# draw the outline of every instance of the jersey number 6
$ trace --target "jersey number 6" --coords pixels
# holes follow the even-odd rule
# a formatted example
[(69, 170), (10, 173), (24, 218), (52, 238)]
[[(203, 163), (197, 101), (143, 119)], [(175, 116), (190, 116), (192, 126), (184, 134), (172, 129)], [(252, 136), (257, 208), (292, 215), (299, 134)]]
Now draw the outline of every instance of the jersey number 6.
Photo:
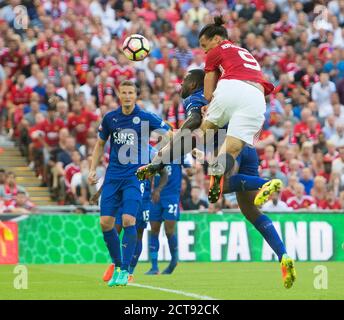
[(237, 51), (239, 55), (244, 61), (248, 62), (250, 63), (243, 63), (244, 67), (259, 71), (261, 70), (260, 66), (256, 60), (250, 53), (246, 51), (239, 50)]

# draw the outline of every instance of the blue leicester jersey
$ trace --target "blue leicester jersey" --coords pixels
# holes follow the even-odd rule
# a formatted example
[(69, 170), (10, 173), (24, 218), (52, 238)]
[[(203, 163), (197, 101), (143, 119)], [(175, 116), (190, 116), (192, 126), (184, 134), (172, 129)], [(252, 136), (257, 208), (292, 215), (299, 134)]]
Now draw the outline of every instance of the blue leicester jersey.
[[(191, 167), (191, 163), (190, 163), (186, 161), (185, 160), (183, 164), (174, 164), (166, 165), (165, 167), (167, 171), (168, 175), (168, 181), (164, 188), (162, 190), (160, 194), (160, 198), (166, 199), (167, 198), (171, 198), (178, 197), (180, 196), (182, 176), (182, 167), (186, 168), (190, 168)], [(160, 179), (160, 174), (157, 174), (154, 179), (154, 185), (158, 187)]]
[(150, 201), (151, 197), (151, 181), (148, 179), (144, 181), (144, 190), (142, 198), (143, 201)]
[(185, 112), (188, 118), (190, 116), (192, 112), (201, 112), (201, 107), (208, 105), (209, 102), (205, 99), (204, 95), (204, 91), (203, 88), (202, 88), (195, 91), (189, 96), (183, 100), (183, 104)]
[(150, 133), (155, 130), (164, 135), (169, 130), (169, 126), (160, 118), (154, 114), (143, 110), (137, 104), (133, 111), (129, 116), (122, 113), (122, 108), (120, 107), (114, 111), (107, 113), (104, 117), (98, 131), (99, 137), (106, 142), (110, 136), (110, 159), (106, 174), (106, 178), (117, 179), (121, 179), (133, 177), (138, 168), (143, 165), (149, 163), (149, 141)]
[[(151, 190), (152, 184), (151, 186), (151, 181), (150, 179), (146, 179), (144, 182), (144, 189), (142, 199), (143, 201), (147, 201), (146, 202), (151, 200)], [(155, 155), (156, 155), (157, 151), (155, 148), (150, 145), (149, 148), (149, 162), (151, 162)]]

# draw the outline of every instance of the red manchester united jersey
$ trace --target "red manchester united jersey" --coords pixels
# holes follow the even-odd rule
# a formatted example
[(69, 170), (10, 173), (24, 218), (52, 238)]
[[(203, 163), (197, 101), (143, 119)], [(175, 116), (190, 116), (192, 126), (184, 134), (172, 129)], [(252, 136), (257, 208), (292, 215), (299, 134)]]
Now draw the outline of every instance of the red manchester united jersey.
[(87, 132), (92, 122), (97, 121), (98, 117), (98, 116), (88, 111), (85, 110), (81, 112), (81, 114), (76, 115), (78, 114), (73, 113), (69, 116), (67, 124), (69, 129), (71, 131), (75, 129), (76, 133), (76, 137), (77, 143), (84, 144), (86, 143)]
[(72, 180), (72, 179), (74, 175), (75, 174), (80, 172), (80, 167), (77, 165), (73, 163), (71, 163), (67, 165), (64, 170), (65, 174), (65, 182), (68, 188), (70, 188)]
[(205, 72), (207, 72), (219, 70), (221, 74), (220, 79), (232, 79), (239, 80), (256, 82), (260, 84), (264, 87), (265, 95), (270, 94), (274, 88), (273, 84), (265, 80), (259, 64), (249, 51), (243, 48), (236, 46), (232, 42), (225, 40), (218, 46), (210, 50), (206, 55)]
[(59, 132), (63, 127), (64, 129), (65, 125), (62, 119), (58, 118), (51, 122), (47, 119), (46, 119), (40, 123), (38, 129), (42, 130), (45, 134), (45, 140), (48, 145), (52, 147), (54, 147), (58, 144), (59, 138)]
[(287, 205), (295, 210), (301, 209), (316, 208), (316, 204), (314, 198), (310, 196), (305, 195), (301, 198), (303, 199), (298, 199), (296, 196), (292, 197), (287, 200)]

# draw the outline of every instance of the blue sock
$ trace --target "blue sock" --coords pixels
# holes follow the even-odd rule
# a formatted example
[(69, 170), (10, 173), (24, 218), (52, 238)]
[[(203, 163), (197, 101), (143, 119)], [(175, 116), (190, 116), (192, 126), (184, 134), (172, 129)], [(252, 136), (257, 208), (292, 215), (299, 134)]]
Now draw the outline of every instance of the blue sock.
[(152, 269), (157, 270), (158, 268), (158, 260), (159, 242), (159, 236), (157, 235), (151, 234), (150, 237), (150, 242), (149, 247), (152, 264)]
[(132, 274), (134, 273), (134, 270), (138, 262), (138, 260), (141, 254), (142, 250), (142, 239), (137, 239), (135, 250), (130, 263), (129, 269), (129, 273)]
[(257, 190), (262, 187), (262, 185), (269, 181), (258, 176), (252, 176), (241, 174), (238, 174), (231, 176), (229, 180), (229, 193), (234, 192), (248, 191), (252, 191)]
[(124, 231), (122, 241), (122, 249), (123, 259), (121, 267), (121, 270), (125, 270), (128, 271), (129, 265), (135, 250), (137, 239), (137, 231), (135, 226), (131, 226), (127, 227), (123, 228)]
[(267, 242), (276, 254), (277, 254), (279, 261), (281, 261), (282, 257), (286, 252), (285, 246), (284, 245), (270, 219), (265, 215), (260, 215), (253, 224), (256, 228), (262, 235)]
[(176, 263), (178, 260), (178, 247), (177, 238), (175, 234), (174, 234), (169, 237), (168, 238), (168, 243), (171, 255), (171, 263)]
[(111, 258), (113, 263), (117, 266), (121, 266), (121, 255), (120, 242), (118, 234), (115, 228), (111, 229), (113, 230), (103, 232), (103, 234), (104, 240), (106, 244)]

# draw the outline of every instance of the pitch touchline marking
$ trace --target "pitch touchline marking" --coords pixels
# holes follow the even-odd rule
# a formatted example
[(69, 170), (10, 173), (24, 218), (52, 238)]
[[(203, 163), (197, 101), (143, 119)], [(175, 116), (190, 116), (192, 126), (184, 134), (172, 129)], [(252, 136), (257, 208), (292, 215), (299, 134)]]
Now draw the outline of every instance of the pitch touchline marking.
[(146, 285), (139, 284), (135, 283), (130, 283), (129, 286), (133, 286), (143, 288), (161, 291), (183, 295), (185, 296), (203, 300), (219, 300), (217, 299), (212, 297), (199, 295), (197, 294), (186, 292), (178, 290), (164, 288)]

